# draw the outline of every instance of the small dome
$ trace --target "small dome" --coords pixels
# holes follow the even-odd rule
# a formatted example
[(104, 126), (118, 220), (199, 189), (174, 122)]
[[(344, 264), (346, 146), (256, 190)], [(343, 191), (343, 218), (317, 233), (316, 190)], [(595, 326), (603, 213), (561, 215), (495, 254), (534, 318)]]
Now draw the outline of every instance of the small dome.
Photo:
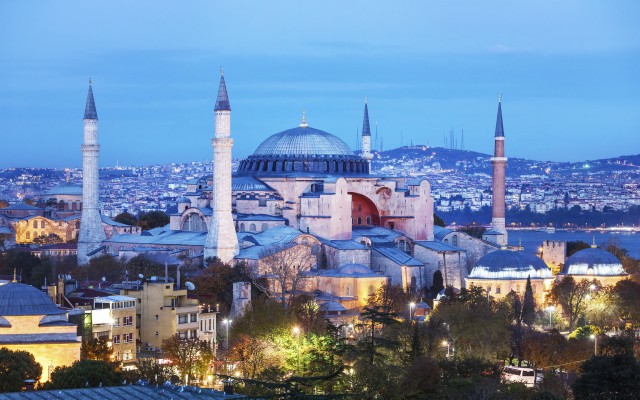
[(59, 308), (54, 303), (45, 293), (32, 286), (13, 282), (0, 286), (0, 316), (15, 316), (38, 315), (53, 315), (66, 313), (66, 311)]
[(492, 279), (526, 279), (527, 277), (536, 278), (552, 278), (553, 276), (551, 271), (544, 261), (534, 255), (526, 253), (522, 251), (498, 250), (485, 255), (480, 258), (469, 275), (469, 278)]
[(319, 310), (322, 312), (342, 312), (347, 310), (343, 305), (338, 302), (334, 301), (329, 301), (321, 304), (320, 303)]
[(337, 269), (338, 273), (349, 275), (367, 275), (376, 274), (372, 270), (364, 265), (360, 264), (353, 263), (351, 264), (347, 264), (342, 266)]
[(58, 185), (49, 190), (47, 193), (48, 196), (65, 195), (77, 195), (82, 196), (82, 188), (83, 187), (67, 183), (63, 183), (65, 184)]
[(186, 197), (183, 196), (183, 197), (178, 198), (177, 201), (178, 204), (191, 204), (191, 200)]
[(255, 156), (307, 155), (333, 155), (354, 156), (353, 152), (343, 140), (329, 133), (314, 128), (301, 126), (274, 134), (262, 142), (253, 154)]
[(607, 276), (614, 276), (627, 275), (619, 259), (609, 252), (599, 248), (592, 247), (578, 251), (567, 259), (561, 274), (568, 275), (584, 275)]

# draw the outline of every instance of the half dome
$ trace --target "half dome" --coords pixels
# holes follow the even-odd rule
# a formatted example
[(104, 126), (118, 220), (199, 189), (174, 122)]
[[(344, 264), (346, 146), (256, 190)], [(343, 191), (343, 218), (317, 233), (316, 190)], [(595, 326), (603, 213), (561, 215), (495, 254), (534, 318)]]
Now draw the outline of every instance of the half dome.
[(490, 279), (527, 279), (527, 277), (536, 278), (553, 278), (552, 272), (542, 259), (522, 251), (498, 250), (487, 254), (480, 258), (470, 273), (469, 278)]
[(65, 314), (66, 312), (55, 305), (53, 301), (43, 292), (32, 286), (13, 282), (0, 286), (0, 316), (15, 316), (38, 315), (50, 315)]

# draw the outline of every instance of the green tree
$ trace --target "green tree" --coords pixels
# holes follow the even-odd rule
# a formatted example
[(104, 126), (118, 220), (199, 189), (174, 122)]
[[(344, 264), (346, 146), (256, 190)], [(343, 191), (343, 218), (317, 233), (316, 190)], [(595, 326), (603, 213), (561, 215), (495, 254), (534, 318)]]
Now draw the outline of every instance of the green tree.
[(139, 214), (138, 224), (142, 230), (148, 230), (159, 227), (163, 227), (169, 223), (169, 216), (165, 212), (159, 211), (152, 211), (148, 212)]
[(41, 365), (36, 362), (32, 354), (26, 351), (13, 351), (4, 347), (0, 349), (0, 392), (11, 392), (20, 391), (23, 385), (25, 380), (31, 379), (36, 381), (40, 379), (42, 371)]
[(114, 221), (124, 224), (132, 226), (137, 225), (138, 221), (138, 219), (133, 215), (127, 212), (125, 212), (118, 214), (114, 219)]
[(81, 360), (97, 360), (107, 362), (111, 362), (113, 354), (113, 349), (109, 343), (107, 338), (92, 338), (88, 340), (84, 340), (82, 343), (80, 356)]
[[(210, 304), (213, 308), (217, 303), (220, 307), (221, 314), (228, 314), (232, 304), (233, 298), (233, 288), (230, 282), (251, 282), (251, 278), (246, 274), (245, 269), (241, 264), (234, 267), (228, 264), (223, 263), (218, 260), (212, 260), (207, 267), (196, 272), (191, 280), (196, 287), (194, 294), (202, 304)], [(252, 295), (256, 294), (258, 290), (252, 290)]]
[(561, 280), (553, 283), (550, 293), (551, 300), (561, 305), (563, 312), (569, 316), (569, 330), (573, 332), (577, 319), (585, 313), (587, 305), (587, 295), (589, 295), (591, 285), (595, 283), (586, 280), (582, 280), (578, 282), (571, 276), (567, 276)]
[(486, 228), (480, 225), (474, 223), (458, 228), (458, 231), (465, 233), (473, 237), (481, 239), (486, 231)]
[(614, 300), (623, 318), (630, 321), (635, 324), (640, 324), (640, 283), (632, 280), (625, 279), (617, 282), (612, 291), (614, 295)]
[(186, 385), (191, 378), (197, 378), (205, 374), (209, 366), (213, 359), (213, 351), (209, 342), (195, 338), (181, 338), (176, 335), (163, 340), (161, 346), (164, 356), (169, 359), (178, 370)]
[(434, 220), (434, 224), (435, 226), (446, 227), (446, 224), (444, 220), (436, 214), (434, 212), (433, 216)]
[(522, 322), (528, 326), (528, 328), (532, 326), (535, 320), (535, 312), (536, 306), (535, 301), (533, 296), (533, 292), (530, 277), (530, 275), (527, 279), (524, 297), (522, 308)]
[(170, 381), (173, 372), (171, 367), (167, 364), (160, 364), (157, 359), (153, 357), (138, 357), (136, 364), (138, 375), (138, 379), (146, 380), (151, 384), (162, 384), (167, 381)]
[(97, 360), (81, 360), (75, 362), (70, 366), (56, 367), (51, 375), (51, 380), (43, 385), (43, 389), (47, 390), (105, 386), (118, 386), (122, 384), (122, 377), (120, 373), (113, 364)]
[(575, 241), (568, 241), (566, 244), (566, 256), (569, 257), (575, 253), (581, 250), (585, 249), (590, 248), (589, 244), (583, 241), (579, 240)]
[(600, 400), (611, 399), (625, 400), (637, 399), (640, 392), (640, 365), (634, 356), (630, 346), (629, 348), (615, 352), (611, 355), (594, 356), (583, 364), (581, 368), (581, 374), (573, 385), (575, 400), (592, 399)]

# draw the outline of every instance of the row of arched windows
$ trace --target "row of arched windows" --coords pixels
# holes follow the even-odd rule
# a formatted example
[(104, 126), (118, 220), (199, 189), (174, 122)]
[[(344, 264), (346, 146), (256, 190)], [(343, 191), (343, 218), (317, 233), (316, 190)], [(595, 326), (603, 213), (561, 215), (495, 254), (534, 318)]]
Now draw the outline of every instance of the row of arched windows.
[(249, 160), (242, 161), (240, 170), (247, 172), (294, 172), (298, 171), (305, 172), (333, 172), (338, 173), (342, 172), (355, 173), (368, 173), (368, 162), (359, 160), (345, 160), (341, 161), (335, 160), (326, 160), (322, 161), (318, 160), (307, 160), (303, 161), (291, 160)]

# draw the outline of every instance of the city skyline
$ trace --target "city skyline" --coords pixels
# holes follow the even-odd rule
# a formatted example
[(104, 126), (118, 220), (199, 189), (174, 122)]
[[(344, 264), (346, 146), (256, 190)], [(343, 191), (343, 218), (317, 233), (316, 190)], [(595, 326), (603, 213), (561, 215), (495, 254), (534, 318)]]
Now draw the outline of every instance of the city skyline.
[[(224, 66), (233, 109), (232, 132), (236, 140), (234, 159), (253, 153), (256, 144), (272, 134), (298, 125), (303, 109), (311, 126), (337, 135), (356, 150), (355, 138), (361, 127), (364, 98), (368, 96), (372, 130), (377, 126), (386, 149), (413, 143), (440, 146), (453, 125), (457, 137), (464, 128), (466, 149), (490, 153), (498, 94), (502, 92), (508, 157), (561, 161), (576, 161), (640, 153), (632, 144), (640, 126), (634, 115), (640, 104), (639, 83), (633, 67), (639, 65), (640, 29), (632, 23), (640, 8), (632, 2), (618, 2), (615, 9), (597, 4), (543, 2), (533, 5), (516, 5), (498, 1), (480, 5), (468, 4), (463, 14), (453, 5), (400, 5), (392, 9), (369, 3), (306, 5), (277, 2), (266, 5), (250, 2), (251, 13), (236, 5), (201, 2), (179, 9), (163, 3), (149, 10), (149, 3), (115, 7), (110, 3), (60, 5), (45, 1), (33, 10), (22, 4), (3, 4), (1, 33), (14, 39), (1, 44), (6, 61), (0, 67), (0, 96), (6, 152), (0, 167), (77, 167), (81, 165), (82, 117), (88, 79), (92, 77), (101, 130), (101, 166), (169, 163), (211, 159), (209, 143), (213, 135), (212, 116), (220, 66)], [(41, 143), (28, 148), (29, 157), (24, 157), (25, 144)], [(604, 137), (608, 138), (603, 145), (593, 145)]]

